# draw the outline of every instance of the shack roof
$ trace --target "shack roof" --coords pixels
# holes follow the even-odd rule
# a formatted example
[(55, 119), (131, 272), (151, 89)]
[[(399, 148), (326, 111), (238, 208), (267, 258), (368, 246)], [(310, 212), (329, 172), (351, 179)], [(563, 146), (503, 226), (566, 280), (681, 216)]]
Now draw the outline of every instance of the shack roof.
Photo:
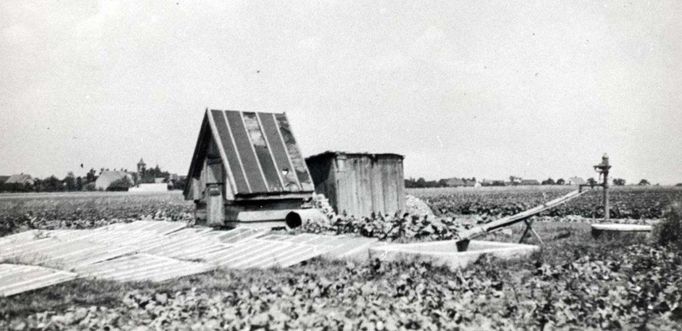
[(367, 156), (373, 159), (382, 158), (389, 158), (404, 159), (403, 155), (392, 153), (378, 153), (356, 152), (330, 151), (325, 151), (325, 152), (307, 157), (306, 160), (320, 159), (329, 158), (333, 158), (339, 156), (354, 157), (358, 157)]
[[(188, 179), (200, 172), (211, 138), (220, 152), (220, 157), (227, 175), (226, 178), (232, 192), (237, 195), (296, 193), (312, 193), (314, 189), (310, 175), (294, 136), (290, 125), (285, 113), (249, 112), (226, 110), (207, 109), (203, 121), (188, 175)], [(185, 195), (189, 194), (187, 185), (185, 191)]]

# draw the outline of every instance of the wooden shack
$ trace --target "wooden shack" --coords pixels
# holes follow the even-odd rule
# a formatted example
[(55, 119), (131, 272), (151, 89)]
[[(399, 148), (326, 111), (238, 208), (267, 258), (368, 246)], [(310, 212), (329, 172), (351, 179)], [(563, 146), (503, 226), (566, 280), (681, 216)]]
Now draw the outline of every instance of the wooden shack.
[(358, 216), (369, 216), (373, 213), (388, 214), (392, 215), (397, 212), (405, 210), (405, 201), (403, 163), (404, 156), (396, 154), (377, 154), (333, 152), (327, 152), (309, 157), (305, 160), (315, 185), (315, 191), (325, 195), (337, 213)]
[(300, 224), (300, 209), (305, 201), (311, 198), (314, 189), (310, 175), (292, 132), (286, 115), (282, 113), (249, 112), (206, 109), (188, 174), (186, 187), (184, 191), (185, 199), (194, 201), (196, 206), (196, 220), (215, 226), (234, 226), (245, 223), (255, 225), (272, 226), (285, 221), (292, 226)]

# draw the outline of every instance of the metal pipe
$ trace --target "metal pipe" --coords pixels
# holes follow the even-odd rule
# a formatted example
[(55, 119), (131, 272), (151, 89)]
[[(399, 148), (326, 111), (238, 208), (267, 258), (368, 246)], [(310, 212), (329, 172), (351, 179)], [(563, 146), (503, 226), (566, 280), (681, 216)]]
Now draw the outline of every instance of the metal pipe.
[(610, 211), (609, 196), (608, 175), (608, 170), (604, 173), (603, 192), (604, 217), (606, 223), (607, 221), (608, 223), (610, 216)]

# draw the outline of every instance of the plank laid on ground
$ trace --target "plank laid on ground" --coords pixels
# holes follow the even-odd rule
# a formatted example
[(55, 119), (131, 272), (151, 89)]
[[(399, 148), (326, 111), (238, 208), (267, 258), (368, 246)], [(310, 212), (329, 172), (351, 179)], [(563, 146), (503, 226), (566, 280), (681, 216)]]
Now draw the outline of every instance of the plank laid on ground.
[(152, 232), (163, 235), (169, 234), (187, 227), (187, 224), (183, 222), (152, 221), (134, 221), (136, 222), (122, 223), (116, 223), (92, 230), (93, 231), (119, 231)]
[(269, 230), (260, 228), (256, 228), (240, 227), (242, 228), (237, 228), (227, 231), (214, 231), (210, 234), (215, 234), (220, 241), (227, 244), (233, 244), (238, 242), (243, 241), (254, 239), (259, 237), (269, 232)]
[(11, 264), (0, 264), (0, 297), (4, 297), (61, 283), (77, 278), (77, 274), (43, 267)]
[[(123, 281), (136, 281), (145, 280), (160, 281), (204, 272), (220, 267), (244, 269), (251, 268), (288, 267), (317, 256), (345, 257), (351, 254), (367, 252), (369, 245), (375, 243), (376, 239), (344, 235), (338, 236), (311, 234), (272, 234), (266, 229), (241, 228), (225, 231), (199, 227), (189, 229), (185, 223), (155, 221), (140, 221), (129, 223), (117, 223), (94, 229), (84, 230), (34, 230), (0, 238), (0, 258), (53, 267), (77, 272), (80, 276), (102, 278)], [(26, 272), (10, 275), (10, 270), (5, 270), (6, 282), (21, 279), (21, 283), (9, 289), (14, 293), (33, 288), (30, 284), (41, 286), (75, 278), (74, 273), (37, 273), (25, 268)]]
[(214, 266), (203, 263), (181, 261), (176, 259), (148, 254), (134, 254), (77, 268), (75, 271), (84, 276), (120, 281), (143, 281), (147, 280), (156, 281), (161, 281), (206, 272), (215, 268)]
[(309, 245), (325, 247), (326, 251), (324, 255), (333, 258), (344, 258), (369, 254), (369, 247), (378, 242), (379, 239), (363, 237), (352, 235), (326, 235), (305, 233), (296, 235), (278, 234), (272, 234), (261, 237), (261, 239), (268, 240), (273, 240), (300, 243)]
[(223, 244), (218, 238), (210, 234), (210, 232), (194, 229), (184, 229), (170, 235), (166, 236), (159, 240), (142, 248), (140, 252), (151, 254), (175, 258), (183, 260), (205, 260), (204, 256), (208, 253), (223, 250), (227, 245)]
[(212, 253), (205, 256), (207, 262), (223, 267), (242, 269), (250, 268), (287, 267), (299, 263), (303, 261), (323, 254), (327, 252), (327, 248), (319, 246), (310, 245), (278, 240), (265, 240), (261, 238), (244, 241), (227, 247), (223, 250)]
[(56, 237), (49, 237), (42, 239), (29, 241), (19, 246), (4, 246), (2, 252), (0, 252), (0, 258), (19, 261), (23, 264), (39, 265), (51, 267), (64, 270), (69, 270), (74, 267), (79, 265), (98, 262), (134, 252), (136, 248), (128, 246), (113, 246), (100, 243), (90, 240), (73, 237), (66, 240)]

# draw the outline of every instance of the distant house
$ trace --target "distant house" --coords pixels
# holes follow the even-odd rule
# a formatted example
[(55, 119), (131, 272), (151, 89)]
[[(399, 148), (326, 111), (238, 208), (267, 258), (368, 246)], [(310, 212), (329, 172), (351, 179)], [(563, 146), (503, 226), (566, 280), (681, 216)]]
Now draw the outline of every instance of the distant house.
[(95, 182), (95, 189), (100, 190), (114, 190), (112, 189), (121, 190), (127, 190), (122, 188), (115, 188), (111, 187), (112, 184), (120, 180), (124, 180), (127, 181), (127, 187), (133, 186), (134, 182), (133, 176), (129, 173), (122, 171), (103, 171), (100, 175)]
[(162, 177), (157, 177), (153, 179), (155, 184), (165, 183), (166, 179)]
[(510, 180), (508, 182), (509, 185), (524, 185), (523, 183), (523, 179), (520, 177), (514, 176), (510, 176)]
[(507, 185), (505, 181), (506, 180), (488, 180), (484, 179), (481, 183), (481, 186), (505, 186)]
[(522, 179), (520, 185), (540, 185), (540, 182), (538, 180), (534, 179)]
[(164, 183), (146, 183), (142, 184), (138, 184), (136, 187), (132, 187), (127, 191), (132, 192), (163, 192), (168, 191), (168, 184)]
[(457, 178), (453, 177), (445, 180), (447, 186), (450, 187), (479, 187), (482, 185), (478, 182), (473, 178), (469, 179), (465, 178)]
[(567, 184), (570, 185), (583, 185), (587, 183), (583, 178), (579, 177), (570, 177), (568, 180)]
[(21, 174), (16, 174), (9, 176), (3, 176), (0, 180), (0, 188), (4, 191), (8, 191), (12, 192), (19, 191), (19, 192), (31, 190), (31, 188), (34, 184), (34, 181), (29, 174)]
[(30, 175), (21, 173), (23, 174), (15, 174), (10, 176), (5, 182), (5, 184), (24, 185), (33, 185), (34, 181)]
[(446, 179), (446, 185), (449, 187), (459, 187), (466, 186), (466, 181), (460, 178), (448, 178), (450, 179)]

